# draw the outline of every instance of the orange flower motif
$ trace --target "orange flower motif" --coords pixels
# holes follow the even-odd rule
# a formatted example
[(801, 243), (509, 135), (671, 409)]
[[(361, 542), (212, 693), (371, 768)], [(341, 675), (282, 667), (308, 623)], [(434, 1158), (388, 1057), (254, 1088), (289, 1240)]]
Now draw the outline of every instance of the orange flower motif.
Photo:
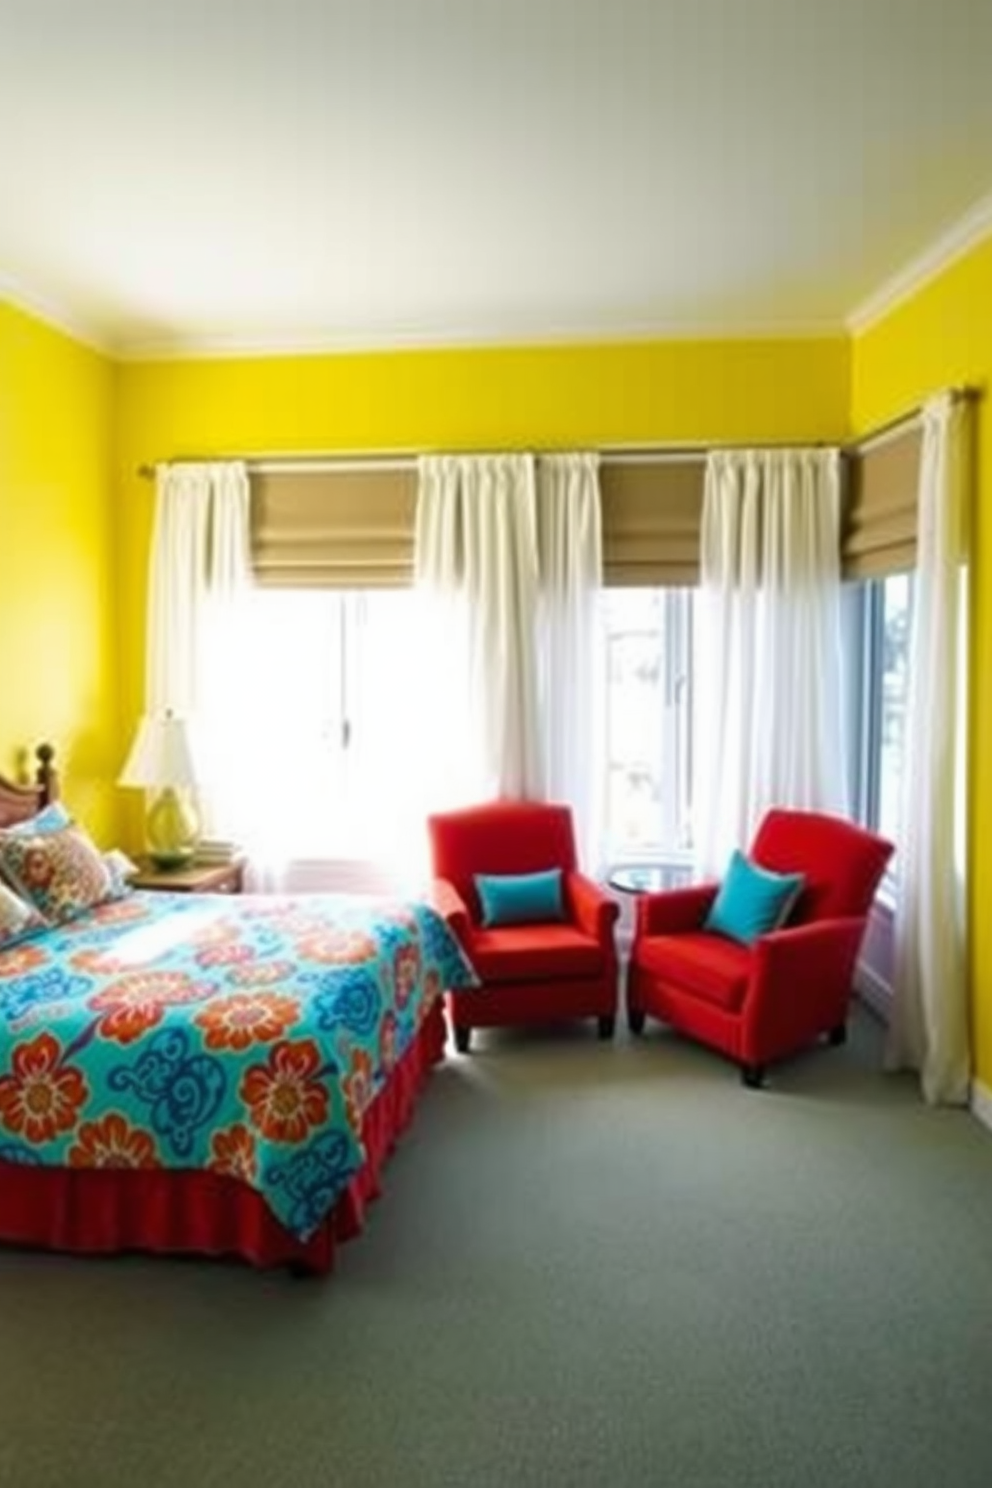
[(395, 1001), (398, 1008), (405, 1007), (416, 987), (420, 972), (420, 952), (416, 945), (406, 945), (397, 949), (394, 958)]
[(211, 988), (192, 981), (188, 975), (178, 972), (138, 972), (120, 978), (88, 1001), (88, 1007), (101, 1013), (100, 1034), (123, 1044), (132, 1043), (161, 1020), (166, 1006), (201, 1001), (210, 994)]
[(84, 972), (104, 975), (125, 972), (132, 963), (122, 959), (103, 949), (97, 948), (88, 948), (75, 953), (69, 958), (70, 964), (74, 969)]
[(392, 1010), (387, 1010), (383, 1017), (380, 1034), (380, 1061), (384, 1071), (389, 1072), (396, 1062), (397, 1046), (397, 1020)]
[(83, 1123), (79, 1130), (76, 1141), (68, 1154), (69, 1166), (79, 1168), (153, 1168), (159, 1166), (154, 1140), (147, 1131), (129, 1126), (124, 1116), (112, 1111), (100, 1120)]
[(207, 946), (230, 942), (239, 938), (240, 930), (237, 924), (232, 920), (219, 918), (211, 921), (194, 931), (190, 937), (190, 943), (195, 946)]
[(377, 955), (375, 942), (365, 933), (357, 931), (327, 929), (315, 931), (301, 938), (297, 947), (300, 957), (325, 964), (351, 964), (373, 959)]
[(249, 1108), (250, 1121), (266, 1138), (279, 1142), (296, 1143), (305, 1139), (311, 1127), (322, 1125), (327, 1116), (328, 1096), (320, 1082), (313, 1078), (320, 1066), (320, 1053), (314, 1040), (306, 1039), (295, 1042), (281, 1041), (272, 1049), (265, 1064), (252, 1066), (243, 1076), (239, 1088), (240, 1097)]
[(280, 1038), (299, 1015), (299, 1006), (295, 999), (275, 994), (257, 992), (234, 994), (214, 999), (195, 1016), (194, 1022), (206, 1032), (205, 1043), (208, 1048), (216, 1050), (223, 1049), (244, 1050), (254, 1042), (267, 1042)]
[(70, 1130), (76, 1125), (79, 1111), (89, 1097), (89, 1089), (81, 1073), (75, 1067), (60, 1068), (61, 1048), (57, 1040), (46, 1031), (32, 1041), (14, 1047), (12, 1059), (13, 1072), (0, 1078), (0, 1120), (9, 1131), (23, 1135), (28, 1142), (41, 1143), (53, 1140), (59, 1134)]
[(243, 942), (229, 941), (207, 946), (196, 954), (197, 964), (204, 968), (238, 964), (250, 961), (255, 957), (255, 951), (251, 946)]
[(289, 960), (257, 962), (234, 967), (227, 973), (226, 980), (233, 985), (246, 988), (257, 988), (268, 987), (292, 977), (296, 970), (295, 964)]
[(149, 917), (149, 907), (139, 896), (127, 896), (129, 897), (109, 901), (96, 907), (92, 912), (92, 918), (101, 924), (129, 923)]
[(362, 1118), (372, 1099), (373, 1091), (373, 1072), (371, 1058), (366, 1050), (356, 1050), (353, 1055), (351, 1070), (342, 1080), (348, 1119), (351, 1126), (356, 1133), (360, 1131)]
[(0, 978), (10, 978), (34, 969), (46, 962), (48, 958), (45, 952), (31, 944), (20, 944), (0, 953)]
[(25, 884), (35, 888), (44, 889), (51, 883), (54, 873), (54, 865), (50, 854), (43, 849), (28, 849), (25, 853), (22, 861), (21, 874)]
[(213, 1171), (251, 1183), (256, 1179), (258, 1167), (254, 1137), (243, 1124), (238, 1123), (224, 1131), (214, 1133), (211, 1140), (212, 1157), (207, 1166)]

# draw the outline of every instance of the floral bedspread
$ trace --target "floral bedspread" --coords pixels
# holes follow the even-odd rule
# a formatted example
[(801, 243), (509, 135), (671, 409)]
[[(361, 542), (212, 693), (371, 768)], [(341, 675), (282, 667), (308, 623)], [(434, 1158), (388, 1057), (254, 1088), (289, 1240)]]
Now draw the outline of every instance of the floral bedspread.
[(286, 1228), (305, 1241), (365, 1159), (359, 1134), (362, 1116), (443, 988), (475, 985), (475, 975), (443, 920), (428, 905), (336, 895), (228, 897), (137, 892), (0, 952), (0, 1157), (6, 1161), (72, 1166), (207, 1168), (238, 1177), (258, 1190)]

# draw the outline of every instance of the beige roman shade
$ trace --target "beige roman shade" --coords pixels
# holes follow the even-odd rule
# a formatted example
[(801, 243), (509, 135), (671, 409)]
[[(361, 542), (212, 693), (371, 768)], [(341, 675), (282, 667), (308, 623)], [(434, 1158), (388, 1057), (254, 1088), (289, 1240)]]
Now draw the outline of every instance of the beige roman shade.
[(413, 574), (417, 473), (414, 466), (362, 467), (344, 462), (340, 468), (257, 471), (251, 473), (251, 530), (252, 564), (256, 582), (265, 587), (309, 587), (348, 588), (400, 587), (412, 583)]
[(612, 461), (605, 456), (600, 466), (602, 509), (604, 585), (609, 586), (693, 586), (699, 583), (700, 538), (705, 466), (704, 457), (674, 460)]
[(845, 578), (864, 580), (914, 568), (916, 557), (917, 508), (922, 436), (919, 426), (911, 426), (863, 452), (850, 453), (842, 541), (842, 570)]

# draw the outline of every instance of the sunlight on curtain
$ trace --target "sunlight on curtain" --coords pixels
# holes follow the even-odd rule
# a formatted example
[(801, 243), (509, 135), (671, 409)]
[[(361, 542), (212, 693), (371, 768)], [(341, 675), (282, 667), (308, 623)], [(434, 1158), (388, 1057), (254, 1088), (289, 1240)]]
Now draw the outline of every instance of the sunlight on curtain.
[(846, 811), (848, 796), (845, 764), (841, 632), (839, 452), (835, 450), (715, 451), (707, 459), (702, 531), (702, 565), (696, 676), (698, 762), (695, 845), (699, 870), (707, 876), (722, 874), (732, 847), (745, 847), (770, 806)]
[[(416, 583), (429, 611), (437, 679), (442, 680), (457, 719), (453, 738), (445, 734), (445, 714), (437, 713), (432, 724), (441, 762), (471, 784), (474, 800), (513, 797), (542, 799), (544, 781), (535, 639), (538, 584), (534, 460), (528, 455), (502, 455), (487, 457), (424, 457), (420, 460), (415, 553)], [(467, 761), (459, 761), (454, 741), (469, 744)]]
[(924, 1097), (929, 1103), (967, 1104), (970, 1090), (971, 1061), (965, 945), (966, 890), (963, 840), (965, 773), (967, 523), (972, 491), (970, 409), (966, 400), (942, 394), (924, 407), (918, 510), (917, 556), (911, 633), (898, 898), (895, 921), (895, 968), (887, 1060), (889, 1067), (919, 1070)]

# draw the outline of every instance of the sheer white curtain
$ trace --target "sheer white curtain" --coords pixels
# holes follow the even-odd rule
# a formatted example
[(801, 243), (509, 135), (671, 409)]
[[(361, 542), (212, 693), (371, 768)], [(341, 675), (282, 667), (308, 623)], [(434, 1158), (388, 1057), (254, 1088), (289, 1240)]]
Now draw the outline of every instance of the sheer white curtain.
[(924, 406), (916, 562), (910, 647), (901, 839), (898, 850), (899, 893), (895, 923), (894, 1001), (887, 1053), (889, 1067), (919, 1070), (924, 1098), (931, 1103), (967, 1104), (971, 1067), (965, 945), (965, 864), (963, 820), (966, 647), (962, 642), (965, 621), (966, 527), (970, 489), (970, 435), (968, 402), (943, 395)]
[(695, 784), (697, 865), (704, 875), (722, 875), (732, 847), (746, 848), (763, 813), (772, 805), (842, 811), (847, 807), (841, 658), (840, 461), (838, 450), (715, 451), (707, 459), (701, 534), (701, 584), (696, 669), (698, 775)]
[(251, 585), (249, 530), (250, 498), (246, 469), (241, 462), (159, 465), (150, 559), (146, 670), (146, 712), (155, 715), (170, 710), (189, 721), (202, 777), (200, 802), (207, 831), (231, 831), (246, 702), (251, 696), (250, 656), (242, 641), (246, 601)]
[(438, 744), (429, 791), (436, 805), (503, 796), (541, 799), (545, 793), (535, 642), (538, 600), (535, 469), (532, 457), (523, 454), (483, 457), (430, 456), (420, 459), (415, 546), (415, 579), (429, 611), (434, 661), (439, 680), (446, 684), (444, 714), (432, 729)]
[(571, 804), (581, 865), (593, 875), (602, 869), (606, 757), (605, 722), (605, 647), (601, 639), (602, 538), (598, 456), (591, 454), (564, 454), (541, 457), (537, 464), (538, 524), (541, 602), (541, 691), (543, 722), (544, 782), (548, 798)]

